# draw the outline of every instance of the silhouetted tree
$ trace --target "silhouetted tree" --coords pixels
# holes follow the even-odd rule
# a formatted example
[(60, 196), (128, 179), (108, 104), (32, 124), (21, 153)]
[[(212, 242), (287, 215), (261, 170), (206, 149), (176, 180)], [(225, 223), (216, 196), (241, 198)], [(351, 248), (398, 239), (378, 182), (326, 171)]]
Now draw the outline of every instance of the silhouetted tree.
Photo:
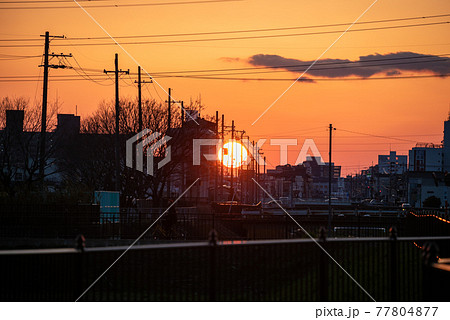
[[(168, 113), (167, 106), (154, 100), (144, 100), (142, 105), (143, 115), (143, 127), (148, 129), (152, 132), (159, 132), (163, 136), (168, 135), (172, 138), (169, 143), (172, 147), (171, 161), (159, 170), (155, 170), (153, 176), (144, 174), (134, 169), (125, 166), (125, 141), (138, 132), (138, 106), (137, 101), (124, 97), (120, 102), (120, 118), (119, 125), (121, 152), (121, 187), (122, 201), (127, 197), (138, 198), (151, 198), (155, 206), (160, 206), (166, 189), (169, 178), (173, 178), (180, 170), (180, 164), (187, 159), (192, 159), (192, 144), (191, 137), (186, 134), (186, 130), (180, 130), (182, 124), (180, 107), (172, 106), (171, 129), (168, 129)], [(68, 183), (76, 182), (91, 190), (114, 190), (114, 150), (115, 112), (114, 101), (103, 101), (92, 115), (84, 119), (81, 124), (81, 134), (76, 145), (68, 150), (69, 154), (65, 155), (66, 176)], [(164, 157), (166, 145), (155, 151), (155, 163)], [(198, 108), (198, 105), (191, 103), (188, 108)]]

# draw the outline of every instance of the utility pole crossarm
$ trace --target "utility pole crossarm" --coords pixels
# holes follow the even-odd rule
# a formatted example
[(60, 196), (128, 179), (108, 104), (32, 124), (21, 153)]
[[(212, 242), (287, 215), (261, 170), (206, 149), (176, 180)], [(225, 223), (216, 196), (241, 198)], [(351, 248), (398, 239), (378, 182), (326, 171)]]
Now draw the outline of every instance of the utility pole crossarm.
[(67, 38), (63, 35), (59, 36), (53, 36), (49, 35), (49, 31), (48, 33), (47, 31), (45, 35), (39, 35), (42, 37), (57, 38), (64, 39)]
[[(48, 60), (47, 63), (45, 63), (41, 65), (38, 66), (41, 67), (46, 67), (54, 69), (73, 69), (73, 67), (62, 64), (63, 63), (57, 64), (49, 64)], [(67, 54), (62, 54), (64, 53), (58, 54), (53, 53), (49, 54), (48, 52), (47, 56), (53, 58), (53, 57), (62, 58), (69, 58), (73, 57), (71, 53)], [(61, 63), (61, 60), (60, 61)]]
[(126, 74), (128, 75), (129, 74), (129, 70), (121, 70), (123, 69), (117, 70), (108, 70), (104, 69), (104, 73), (106, 74), (111, 73), (117, 73), (121, 74), (120, 73)]

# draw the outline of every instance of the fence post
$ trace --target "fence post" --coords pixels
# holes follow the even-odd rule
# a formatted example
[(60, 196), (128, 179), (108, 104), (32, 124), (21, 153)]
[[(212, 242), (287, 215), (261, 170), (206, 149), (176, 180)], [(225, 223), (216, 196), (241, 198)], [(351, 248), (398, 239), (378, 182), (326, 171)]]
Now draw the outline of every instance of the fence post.
[(356, 210), (357, 222), (358, 226), (357, 233), (358, 238), (360, 238), (361, 234), (360, 233), (361, 228), (360, 213), (358, 209), (356, 207), (355, 212)]
[[(319, 285), (319, 295), (320, 301), (328, 301), (328, 266), (329, 260), (324, 252), (319, 248)], [(321, 227), (319, 231), (319, 241), (321, 246), (326, 250), (326, 238), (327, 232), (325, 228)]]
[(216, 301), (216, 280), (217, 266), (216, 264), (217, 260), (216, 258), (217, 252), (216, 253), (217, 248), (217, 233), (214, 229), (210, 231), (209, 236), (209, 259), (210, 257), (209, 266), (209, 301)]
[(398, 300), (398, 291), (397, 293), (398, 285), (398, 276), (397, 253), (397, 230), (395, 226), (393, 226), (389, 229), (390, 249), (390, 270), (391, 278), (390, 276), (391, 282), (391, 294), (390, 301), (394, 301), (393, 302)]
[(85, 237), (81, 234), (77, 236), (76, 241), (76, 247), (77, 253), (75, 253), (74, 280), (74, 299), (72, 300), (76, 300), (81, 294), (83, 289), (83, 262), (85, 247), (85, 241), (86, 243)]
[(422, 276), (423, 284), (423, 301), (439, 301), (440, 296), (439, 289), (443, 286), (436, 277), (436, 272), (433, 267), (433, 264), (437, 262), (438, 260), (439, 249), (435, 243), (431, 242), (425, 242), (422, 248), (423, 268), (423, 278)]

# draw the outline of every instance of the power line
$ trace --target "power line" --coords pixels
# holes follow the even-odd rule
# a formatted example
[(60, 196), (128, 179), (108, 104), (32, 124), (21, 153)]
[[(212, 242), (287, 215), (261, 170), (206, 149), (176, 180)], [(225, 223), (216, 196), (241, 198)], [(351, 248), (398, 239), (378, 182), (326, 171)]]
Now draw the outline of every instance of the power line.
[[(374, 59), (359, 61), (349, 61), (329, 62), (321, 63), (320, 66), (325, 65), (358, 64), (362, 64), (355, 67), (360, 68), (392, 65), (394, 63), (380, 63), (368, 65), (366, 64), (369, 63), (378, 61), (379, 62), (418, 59), (423, 59), (431, 57), (438, 58), (449, 55), (450, 54), (444, 54), (440, 55), (430, 56), (408, 57), (387, 58), (379, 59)], [(209, 74), (199, 76), (185, 75), (175, 75), (163, 76), (166, 74), (190, 72), (194, 73), (214, 71), (210, 69), (204, 70), (175, 71), (171, 72), (155, 72), (154, 75), (161, 77), (175, 77), (190, 78), (205, 79), (244, 80), (287, 80), (289, 79), (259, 78), (233, 78), (229, 77), (223, 78), (213, 77)], [(378, 79), (412, 78), (437, 77), (445, 77), (446, 73), (439, 75), (415, 76), (389, 77), (355, 78), (332, 78), (328, 79), (318, 78), (309, 78), (308, 81), (338, 81)], [(103, 75), (102, 69), (94, 69), (82, 68), (76, 59), (75, 60), (79, 68), (72, 68), (77, 72), (79, 69), (87, 78), (98, 76), (98, 74), (89, 74), (85, 71), (97, 72)], [(257, 70), (271, 68), (277, 68), (278, 66), (266, 66), (262, 67), (239, 68), (229, 69), (213, 69), (217, 71), (236, 70)], [(447, 59), (441, 60), (434, 59), (430, 60), (411, 61), (403, 62), (395, 62), (394, 65), (405, 64), (435, 62), (447, 61)], [(0, 76), (0, 79), (31, 79), (35, 77), (34, 75), (12, 75), (8, 76)], [(343, 68), (354, 67), (352, 66), (339, 66), (337, 67), (317, 68), (314, 70), (334, 70)], [(299, 65), (280, 66), (278, 67), (288, 68), (306, 66), (302, 64), (297, 64)], [(53, 77), (69, 77), (66, 75), (56, 75)], [(266, 71), (269, 72), (281, 72), (279, 71)], [(250, 74), (253, 72), (247, 72), (246, 74)], [(223, 76), (228, 74), (218, 74)], [(282, 70), (282, 72), (287, 72), (289, 71)], [(240, 74), (238, 73), (230, 73), (233, 74)], [(71, 64), (68, 60), (67, 63)]]
[[(104, 8), (112, 8), (135, 7), (160, 6), (177, 5), (205, 4), (217, 3), (230, 2), (240, 2), (244, 0), (205, 0), (203, 1), (194, 1), (172, 2), (148, 3), (139, 3), (117, 4), (110, 4), (90, 5), (86, 5), (83, 7), (87, 9)], [(24, 10), (35, 9), (78, 9), (78, 6), (17, 6), (15, 7), (1, 7), (0, 10), (10, 9), (13, 10), (17, 10), (26, 9)], [(31, 1), (27, 1), (27, 3), (34, 3)], [(15, 2), (18, 3), (25, 3), (23, 2)], [(4, 2), (0, 4), (7, 4)]]
[[(374, 62), (397, 61), (435, 58), (437, 59), (414, 61), (403, 63), (394, 63), (397, 64), (404, 64), (424, 62), (424, 63), (435, 62), (446, 62), (446, 59), (440, 60), (436, 58), (449, 56), (450, 54), (446, 54), (432, 55), (428, 55), (408, 57), (384, 58), (359, 61), (349, 61), (319, 62), (317, 66), (337, 65), (358, 64), (357, 68), (382, 66), (391, 65), (386, 63), (367, 65), (364, 64)], [(187, 70), (160, 72), (154, 72), (153, 74), (162, 78), (165, 75), (185, 73), (223, 72), (226, 71), (254, 70), (263, 70), (281, 68), (299, 68), (308, 66), (308, 64), (297, 64), (293, 65), (285, 65), (263, 66), (253, 67), (237, 68), (215, 69), (191, 70)], [(254, 72), (238, 73), (229, 73), (232, 74), (243, 74), (264, 73), (287, 72), (292, 72), (292, 70), (273, 70), (269, 71)], [(314, 70), (331, 70), (343, 68), (353, 68), (353, 66), (348, 67), (344, 66), (343, 67), (321, 68), (315, 68)], [(85, 69), (92, 72), (103, 72), (99, 69)], [(211, 76), (215, 74), (201, 75), (204, 76)], [(186, 77), (183, 75), (175, 75), (181, 77)], [(221, 76), (228, 74), (221, 73)], [(135, 73), (131, 73), (132, 75), (136, 75)]]
[[(291, 37), (298, 36), (305, 36), (316, 35), (331, 34), (342, 33), (344, 30), (335, 30), (331, 31), (312, 32), (304, 33), (297, 33), (283, 34), (267, 35), (251, 36), (235, 37), (213, 38), (191, 39), (168, 40), (150, 41), (126, 42), (119, 43), (122, 45), (134, 45), (157, 44), (178, 43), (199, 42), (220, 41), (241, 40), (245, 40), (269, 38)], [(393, 29), (416, 27), (430, 26), (448, 24), (450, 23), (450, 21), (441, 21), (443, 22), (438, 22), (418, 24), (414, 24), (391, 26), (369, 28), (353, 29), (347, 31), (349, 32), (358, 32), (373, 31)], [(82, 43), (72, 44), (72, 46), (113, 46), (117, 45), (116, 43), (106, 42), (104, 43)], [(20, 48), (25, 47), (36, 47), (40, 45), (28, 44), (22, 45), (1, 45), (0, 47), (6, 48), (7, 47), (11, 48), (14, 47)], [(67, 46), (63, 44), (56, 44), (52, 46)]]
[[(192, 36), (227, 34), (262, 32), (293, 30), (305, 29), (322, 28), (331, 27), (346, 26), (351, 23), (338, 23), (336, 24), (326, 24), (318, 25), (300, 26), (284, 27), (272, 28), (250, 29), (239, 30), (217, 31), (206, 32), (186, 33), (165, 34), (151, 35), (139, 35), (117, 36), (113, 37), (116, 39), (129, 39), (148, 38), (169, 37)], [(365, 21), (355, 23), (355, 25), (359, 25), (381, 23), (416, 20), (423, 19), (432, 19), (446, 17), (450, 16), (450, 14), (442, 14), (440, 15), (418, 16), (413, 17), (389, 19)], [(105, 36), (99, 37), (66, 37), (65, 39), (77, 41), (82, 40), (110, 40), (110, 38)], [(29, 38), (24, 39), (0, 39), (0, 41), (37, 41), (40, 39)]]
[[(442, 60), (437, 58), (448, 56), (449, 54), (442, 54), (438, 55), (430, 55), (414, 57), (401, 57), (393, 58), (373, 59), (361, 61), (351, 61), (329, 62), (319, 63), (318, 66), (333, 65), (339, 65), (336, 67), (315, 68), (316, 71), (325, 70), (334, 70), (346, 68), (361, 68), (393, 65), (421, 63), (446, 62), (447, 59)], [(258, 70), (254, 72), (209, 74), (203, 75), (201, 76), (216, 79), (210, 76), (218, 75), (222, 76), (227, 75), (265, 73), (288, 72), (295, 72), (292, 70), (277, 70), (263, 71), (267, 69), (282, 68), (300, 68), (306, 66), (306, 64), (299, 64), (295, 65), (290, 65), (282, 66), (284, 65), (271, 66), (253, 67), (239, 68), (217, 69), (191, 70), (160, 72), (153, 73), (155, 77), (183, 77), (190, 78), (190, 75), (171, 75), (169, 74), (190, 73), (199, 73), (215, 71), (219, 72), (226, 71), (253, 70)], [(436, 59), (402, 62), (382, 63), (367, 65), (369, 63), (374, 62), (397, 61), (401, 60), (422, 59), (429, 58), (431, 57)], [(74, 68), (75, 71), (80, 70), (87, 76), (91, 76), (85, 72), (88, 71), (102, 73), (104, 72), (99, 69), (91, 69), (87, 68), (83, 69), (76, 61), (80, 69)], [(22, 76), (0, 76), (0, 78), (28, 78), (33, 76), (24, 75)], [(343, 64), (362, 64), (364, 65), (353, 66), (338, 66)], [(256, 77), (251, 79), (258, 80)], [(130, 73), (131, 75), (135, 75), (135, 73)], [(229, 79), (236, 79), (234, 78), (226, 78)], [(314, 79), (317, 81), (320, 79)]]
[(14, 58), (1, 58), (0, 56), (0, 61), (14, 61), (19, 60), (30, 59), (28, 58), (22, 57), (21, 59), (20, 57)]
[[(75, 72), (87, 80), (89, 80), (97, 84), (104, 86), (108, 86), (113, 85), (114, 82), (107, 84), (102, 83), (99, 81), (93, 78), (88, 74), (86, 73), (78, 62), (76, 58), (73, 55), (73, 58), (75, 62), (80, 69), (82, 73), (78, 72), (78, 70), (77, 69), (72, 67), (72, 70), (73, 68)], [(72, 66), (69, 61), (67, 61), (70, 65), (71, 66)], [(106, 79), (105, 79), (101, 81), (106, 81)], [(109, 77), (107, 78), (110, 80), (111, 80)]]
[[(352, 81), (375, 80), (396, 80), (403, 79), (438, 78), (447, 78), (450, 74), (436, 74), (438, 75), (416, 76), (399, 76), (393, 77), (389, 76), (381, 77), (359, 78), (308, 78), (304, 80), (299, 80), (299, 82), (311, 82), (334, 81)], [(204, 80), (220, 80), (243, 81), (293, 81), (297, 78), (262, 78), (224, 77), (218, 77), (196, 76), (179, 76), (179, 78), (186, 78)], [(160, 77), (154, 76), (154, 78), (162, 78)], [(172, 77), (178, 77), (177, 75)]]
[[(184, 73), (192, 73), (215, 72), (230, 71), (253, 70), (263, 69), (286, 68), (295, 68), (306, 67), (311, 64), (307, 62), (302, 64), (285, 65), (263, 66), (252, 67), (236, 68), (214, 69), (192, 70), (173, 71), (159, 72), (154, 72), (155, 75), (175, 74)], [(411, 57), (404, 57), (386, 58), (374, 59), (359, 61), (319, 62), (318, 61), (318, 66), (334, 65), (349, 64), (362, 64), (374, 62), (395, 61), (400, 60), (419, 59), (439, 57), (445, 57), (450, 55), (450, 53), (444, 53), (446, 54), (430, 55), (426, 55)], [(90, 71), (99, 71), (99, 69), (90, 69)]]
[[(351, 69), (355, 68), (356, 69), (385, 66), (410, 65), (408, 64), (424, 63), (447, 62), (446, 60), (438, 59), (434, 59), (432, 60), (413, 61), (405, 62), (396, 62), (381, 64), (375, 64), (352, 66), (347, 66), (331, 67), (319, 68), (323, 64), (318, 63), (316, 68), (310, 68), (314, 71), (328, 70)], [(269, 67), (267, 68), (276, 69), (286, 69), (284, 70), (277, 70), (245, 72), (219, 73), (206, 74), (202, 74), (202, 76), (215, 76), (234, 75), (257, 74), (268, 73), (291, 72), (300, 72), (304, 69), (298, 69), (299, 67), (294, 68), (299, 70), (292, 70), (294, 67)], [(155, 78), (156, 76), (164, 77), (164, 74), (158, 73), (154, 73)], [(357, 61), (355, 62), (348, 62), (351, 63), (357, 64), (364, 63), (368, 63), (361, 61)], [(172, 76), (165, 76), (168, 77), (183, 77), (183, 75), (174, 75)], [(343, 64), (347, 64), (344, 61)], [(201, 70), (196, 72), (202, 72)], [(339, 62), (335, 64), (340, 64)], [(447, 61), (450, 62), (450, 59)]]
[[(289, 30), (309, 29), (318, 28), (335, 27), (342, 26), (346, 26), (351, 23), (347, 23), (327, 24), (318, 25), (302, 26), (284, 27), (272, 28), (250, 29), (238, 30), (222, 31), (208, 32), (186, 33), (167, 34), (153, 35), (143, 35), (123, 36), (119, 36), (115, 37), (116, 39), (139, 38), (167, 37), (190, 36), (212, 35), (223, 34), (249, 33), (258, 32), (280, 31)], [(403, 21), (407, 21), (423, 19), (432, 19), (446, 17), (450, 16), (450, 14), (442, 14), (440, 15), (433, 15), (417, 17), (399, 18), (391, 19), (375, 20), (359, 22), (355, 23), (355, 25), (362, 25), (367, 24), (382, 23)], [(93, 40), (110, 39), (107, 37), (79, 37), (75, 38), (68, 38), (74, 40)]]
[[(394, 137), (423, 137), (434, 136), (438, 136), (442, 137), (442, 133), (440, 134), (427, 134), (407, 135), (401, 135), (391, 136)], [(350, 139), (361, 138), (367, 139), (367, 135), (360, 135), (354, 134), (356, 135), (348, 136), (339, 136), (339, 139), (343, 139), (350, 138)], [(326, 136), (316, 136), (313, 138), (318, 139), (322, 139), (329, 138)], [(394, 142), (389, 142), (387, 143), (391, 143), (395, 145), (398, 143)], [(413, 140), (406, 140), (407, 142), (411, 142)]]
[[(71, 81), (83, 81), (100, 80), (98, 81), (104, 80), (104, 81), (109, 79), (101, 78), (95, 78), (89, 79), (81, 77), (79, 78), (60, 78), (54, 79), (53, 77), (49, 79), (49, 82)], [(0, 79), (0, 82), (34, 82), (39, 80), (37, 79), (14, 79), (8, 80)]]
[(42, 57), (42, 55), (18, 55), (8, 54), (4, 54), (0, 53), (0, 59), (1, 57), (16, 58), (27, 58)]
[[(27, 1), (0, 1), (0, 4), (19, 4), (38, 3), (73, 3), (73, 0), (29, 0)], [(111, 1), (113, 0), (95, 0), (95, 2)], [(91, 1), (93, 0), (76, 0), (79, 2), (84, 2)]]
[[(11, 79), (18, 78), (34, 78), (37, 76), (33, 75), (13, 75), (9, 76), (0, 76), (0, 79), (4, 79), (13, 78)], [(61, 77), (66, 77), (77, 76), (75, 75), (53, 75), (52, 77), (56, 78)], [(99, 76), (102, 74), (85, 74), (88, 76)], [(74, 68), (73, 69), (74, 70), (80, 70), (82, 69)], [(106, 75), (102, 75), (105, 77), (106, 77)], [(72, 68), (70, 68), (71, 70), (72, 70)]]
[[(439, 74), (437, 75), (415, 76), (399, 76), (393, 77), (389, 76), (381, 77), (359, 78), (308, 78), (309, 82), (336, 81), (356, 81), (379, 80), (389, 80), (412, 79), (439, 78), (447, 78), (450, 74)], [(190, 76), (186, 76), (182, 78), (186, 78), (204, 80), (221, 80), (244, 81), (292, 81), (296, 79), (291, 78), (248, 78), (214, 77)], [(19, 75), (16, 79), (12, 78), (4, 78), (0, 77), (0, 82), (29, 82), (36, 81), (36, 79), (26, 78), (28, 79), (20, 79)], [(89, 80), (82, 78), (60, 78), (53, 76), (51, 81), (66, 81)], [(92, 78), (98, 80), (107, 80), (104, 78)], [(152, 78), (158, 78), (157, 76)]]
[[(33, 104), (36, 104), (36, 100), (37, 94), (39, 88), (41, 72), (41, 68), (39, 68), (38, 80), (37, 81), (36, 86), (35, 93), (33, 101)], [(42, 65), (44, 63), (45, 49), (44, 52), (41, 56), (41, 61), (40, 65)]]
[(350, 133), (362, 135), (374, 137), (379, 138), (395, 140), (402, 141), (411, 142), (416, 143), (417, 141), (406, 139), (392, 137), (380, 135), (371, 134), (367, 133), (352, 131), (351, 130), (339, 129), (341, 128), (337, 129), (337, 130)]

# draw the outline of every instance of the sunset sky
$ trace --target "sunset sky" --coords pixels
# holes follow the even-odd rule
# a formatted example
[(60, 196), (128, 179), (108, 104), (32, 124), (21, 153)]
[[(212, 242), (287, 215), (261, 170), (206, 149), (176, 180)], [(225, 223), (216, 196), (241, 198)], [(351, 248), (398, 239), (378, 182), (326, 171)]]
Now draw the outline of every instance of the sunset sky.
[[(308, 65), (317, 59), (375, 0), (308, 1), (288, 0), (255, 0), (207, 2), (176, 0), (79, 1), (104, 29), (100, 28), (73, 0), (48, 1), (0, 1), (0, 96), (25, 96), (32, 102), (39, 102), (42, 96), (42, 68), (38, 68), (44, 48), (44, 39), (39, 36), (47, 31), (52, 35), (65, 35), (67, 39), (51, 41), (50, 52), (73, 54), (68, 60), (74, 67), (81, 68), (94, 79), (105, 79), (100, 82), (72, 80), (68, 81), (53, 81), (62, 75), (67, 79), (83, 79), (73, 70), (50, 70), (49, 100), (62, 102), (62, 113), (75, 113), (75, 105), (82, 118), (94, 111), (102, 100), (114, 98), (114, 85), (101, 71), (114, 69), (114, 54), (118, 52), (120, 68), (136, 73), (138, 63), (166, 90), (170, 87), (176, 100), (188, 101), (200, 96), (206, 107), (204, 114), (224, 113), (227, 122), (234, 120), (239, 130), (244, 130), (255, 140), (262, 138), (298, 138), (299, 146), (289, 148), (289, 162), (294, 163), (304, 139), (314, 139), (324, 159), (328, 160), (328, 126), (331, 122), (337, 129), (334, 133), (334, 162), (343, 167), (343, 174), (354, 173), (376, 163), (378, 154), (388, 154), (390, 149), (404, 155), (417, 142), (442, 142), (443, 121), (447, 118), (450, 105), (450, 78), (426, 77), (450, 73), (450, 0), (378, 0), (359, 21), (372, 23), (356, 24), (325, 53), (316, 68), (324, 71), (310, 70), (304, 77), (315, 81), (296, 82), (256, 123), (252, 124), (293, 82), (304, 71), (283, 66)], [(137, 89), (132, 83), (137, 76), (122, 77), (120, 90), (123, 97), (136, 97)], [(166, 93), (154, 83), (145, 85), (143, 98), (168, 99)], [(279, 147), (267, 144), (262, 148), (269, 160), (269, 166), (279, 163)], [(380, 62), (373, 62), (371, 69), (362, 63), (349, 65), (349, 61), (361, 61), (365, 59), (390, 59), (388, 65), (380, 66)], [(203, 78), (184, 78), (162, 77), (162, 72), (174, 72), (166, 75), (200, 76)], [(130, 56), (108, 38), (105, 30), (122, 44)], [(378, 22), (373, 21), (412, 18), (427, 18)], [(102, 39), (75, 40), (75, 38), (106, 37)], [(242, 69), (222, 71), (203, 71), (219, 69)], [(160, 5), (132, 6), (143, 3)], [(376, 28), (380, 30), (351, 31)], [(396, 139), (383, 138), (374, 136), (388, 136)], [(129, 42), (148, 42), (135, 45)]]

